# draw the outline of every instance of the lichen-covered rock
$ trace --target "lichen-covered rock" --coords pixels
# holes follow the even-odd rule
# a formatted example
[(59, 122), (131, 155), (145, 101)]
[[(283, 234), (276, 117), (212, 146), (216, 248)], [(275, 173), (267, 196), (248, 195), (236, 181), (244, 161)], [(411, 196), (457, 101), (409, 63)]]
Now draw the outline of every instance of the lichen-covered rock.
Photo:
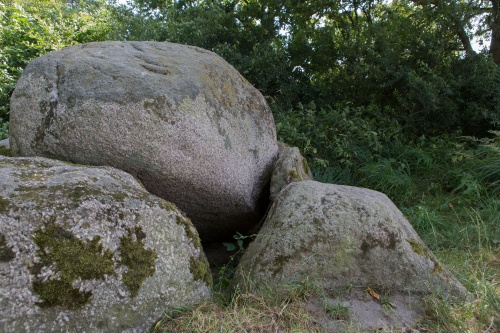
[(150, 194), (130, 175), (118, 169), (76, 166), (44, 158), (12, 158), (0, 156), (0, 332), (144, 332), (170, 307), (185, 306), (210, 297), (211, 275), (194, 226), (174, 205)]
[(412, 294), (423, 294), (438, 290), (450, 296), (459, 297), (466, 295), (466, 290), (438, 260), (424, 244), (412, 227), (395, 205), (382, 193), (366, 189), (328, 184), (312, 181), (294, 182), (281, 192), (271, 208), (267, 219), (255, 240), (246, 251), (237, 269), (235, 283), (242, 285), (249, 280), (253, 286), (276, 285), (292, 280), (299, 281), (308, 277), (316, 279), (325, 289), (338, 291), (349, 288), (371, 289)]
[(284, 146), (280, 142), (279, 149), (279, 158), (274, 168), (271, 179), (270, 192), (270, 200), (274, 201), (279, 193), (290, 183), (299, 181), (312, 180), (313, 178), (306, 159), (300, 154), (300, 148)]
[(150, 42), (103, 42), (78, 45), (45, 55), (32, 61), (23, 72), (11, 99), (11, 148), (15, 156), (42, 156), (88, 165), (108, 165), (127, 171), (140, 179), (149, 192), (174, 203), (190, 217), (204, 240), (218, 240), (237, 231), (243, 231), (259, 221), (267, 203), (267, 189), (277, 154), (276, 135), (273, 117), (261, 93), (247, 82), (233, 67), (213, 53), (196, 47), (168, 43)]

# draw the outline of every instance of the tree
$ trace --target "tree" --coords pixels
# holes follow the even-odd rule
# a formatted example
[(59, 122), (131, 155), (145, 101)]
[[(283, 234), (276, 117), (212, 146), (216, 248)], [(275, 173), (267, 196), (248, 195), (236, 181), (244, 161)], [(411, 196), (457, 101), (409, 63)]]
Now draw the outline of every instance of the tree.
[(481, 16), (483, 16), (482, 20), (481, 29), (479, 29), (479, 34), (487, 34), (491, 40), (489, 50), (493, 57), (495, 63), (500, 64), (500, 0), (472, 0), (468, 2), (452, 0), (411, 0), (415, 3), (432, 11), (435, 16), (443, 15), (450, 20), (458, 38), (460, 39), (464, 50), (467, 55), (473, 55), (476, 53), (472, 47), (470, 33), (467, 32), (467, 28), (472, 28), (471, 22)]
[[(10, 97), (14, 89), (17, 78), (21, 75), (22, 71), (32, 59), (51, 51), (57, 50), (72, 44), (103, 40), (107, 38), (111, 30), (112, 23), (109, 8), (104, 1), (80, 1), (72, 5), (62, 1), (53, 0), (43, 1), (18, 1), (8, 0), (0, 3), (0, 128), (5, 127), (1, 124), (8, 121), (8, 117), (10, 105)], [(0, 136), (5, 136), (5, 133), (0, 133)]]
[[(409, 136), (430, 135), (460, 131), (465, 134), (483, 135), (500, 121), (500, 68), (487, 58), (497, 60), (497, 39), (493, 37), (490, 49), (493, 57), (473, 51), (470, 39), (476, 35), (486, 36), (490, 33), (497, 37), (498, 0), (394, 0), (390, 2), (379, 0), (131, 0), (128, 5), (110, 7), (99, 1), (74, 1), (72, 5), (53, 0), (44, 2), (46, 8), (40, 5), (16, 5), (11, 1), (2, 8), (10, 8), (2, 18), (9, 29), (0, 29), (3, 63), (2, 86), (12, 90), (16, 78), (29, 59), (44, 53), (72, 43), (105, 39), (168, 41), (199, 46), (217, 53), (233, 65), (279, 109), (300, 111), (299, 104), (315, 103), (317, 111), (328, 107), (360, 109), (366, 119), (384, 119), (401, 124)], [(483, 18), (478, 29), (472, 29), (473, 18)], [(9, 93), (4, 90), (0, 98), (8, 98)], [(88, 21), (79, 18), (89, 14)]]
[(493, 58), (496, 64), (500, 64), (500, 0), (491, 0), (492, 8), (491, 15), (489, 19), (489, 25), (491, 28), (491, 38), (490, 51), (493, 55)]

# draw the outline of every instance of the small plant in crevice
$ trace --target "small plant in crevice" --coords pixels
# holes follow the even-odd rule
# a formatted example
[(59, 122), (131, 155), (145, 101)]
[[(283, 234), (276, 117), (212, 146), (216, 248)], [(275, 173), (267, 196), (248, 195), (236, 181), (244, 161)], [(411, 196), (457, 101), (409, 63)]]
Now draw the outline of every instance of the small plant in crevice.
[(230, 252), (235, 251), (233, 250), (238, 250), (238, 252), (242, 252), (246, 249), (244, 244), (246, 239), (250, 240), (256, 237), (256, 235), (255, 234), (246, 236), (246, 235), (241, 234), (240, 232), (235, 232), (237, 233), (233, 235), (234, 240), (235, 238), (235, 243), (227, 242), (222, 243), (225, 248)]
[(222, 244), (225, 248), (227, 252), (232, 252), (225, 264), (213, 270), (214, 288), (216, 295), (223, 303), (227, 302), (231, 292), (230, 287), (232, 279), (239, 261), (241, 258), (249, 241), (256, 237), (256, 234), (250, 235), (244, 235), (237, 231), (233, 236), (234, 242), (223, 242)]

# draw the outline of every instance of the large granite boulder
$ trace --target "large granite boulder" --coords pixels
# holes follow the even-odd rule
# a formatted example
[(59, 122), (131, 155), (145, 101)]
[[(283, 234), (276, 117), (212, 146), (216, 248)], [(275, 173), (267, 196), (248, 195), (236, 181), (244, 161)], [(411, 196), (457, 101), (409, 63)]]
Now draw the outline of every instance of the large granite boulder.
[(42, 158), (10, 158), (0, 156), (0, 332), (145, 332), (168, 308), (188, 305), (210, 298), (211, 275), (194, 226), (174, 205), (148, 193), (131, 175), (117, 169), (77, 166)]
[(273, 287), (296, 281), (316, 280), (326, 291), (334, 292), (337, 302), (348, 300), (353, 289), (369, 297), (367, 290), (383, 291), (398, 299), (405, 300), (409, 297), (416, 301), (426, 294), (438, 292), (445, 296), (458, 298), (466, 296), (466, 290), (429, 250), (400, 211), (384, 194), (371, 190), (353, 187), (319, 183), (314, 181), (291, 182), (277, 197), (261, 230), (244, 254), (235, 274), (234, 284), (244, 288), (257, 289), (264, 286)]
[(149, 192), (174, 203), (191, 218), (203, 239), (208, 241), (220, 239), (246, 229), (258, 222), (267, 204), (269, 182), (277, 154), (276, 134), (273, 117), (261, 93), (249, 84), (233, 67), (213, 53), (196, 47), (168, 43), (150, 42), (103, 42), (78, 45), (45, 55), (32, 61), (23, 72), (11, 99), (10, 145), (15, 156), (42, 156), (88, 165), (109, 165), (126, 171), (140, 179)]

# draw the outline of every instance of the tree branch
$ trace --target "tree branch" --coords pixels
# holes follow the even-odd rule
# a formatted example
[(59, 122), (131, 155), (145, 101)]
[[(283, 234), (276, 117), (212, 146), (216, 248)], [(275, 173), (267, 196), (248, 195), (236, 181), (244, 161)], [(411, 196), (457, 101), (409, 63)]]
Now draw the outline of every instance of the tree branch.
[[(466, 55), (471, 55), (476, 54), (471, 45), (470, 38), (466, 32), (465, 25), (459, 15), (457, 15), (456, 11), (453, 11), (451, 17), (452, 21), (454, 25), (455, 32), (457, 36), (461, 42), (466, 53)], [(413, 2), (422, 6), (434, 5), (437, 7), (443, 4), (443, 0), (410, 0)], [(498, 1), (496, 0), (490, 0), (493, 1)]]
[(490, 50), (489, 50), (493, 57), (495, 63), (500, 65), (500, 0), (490, 0), (493, 6), (492, 19), (491, 29), (492, 29), (491, 37)]

